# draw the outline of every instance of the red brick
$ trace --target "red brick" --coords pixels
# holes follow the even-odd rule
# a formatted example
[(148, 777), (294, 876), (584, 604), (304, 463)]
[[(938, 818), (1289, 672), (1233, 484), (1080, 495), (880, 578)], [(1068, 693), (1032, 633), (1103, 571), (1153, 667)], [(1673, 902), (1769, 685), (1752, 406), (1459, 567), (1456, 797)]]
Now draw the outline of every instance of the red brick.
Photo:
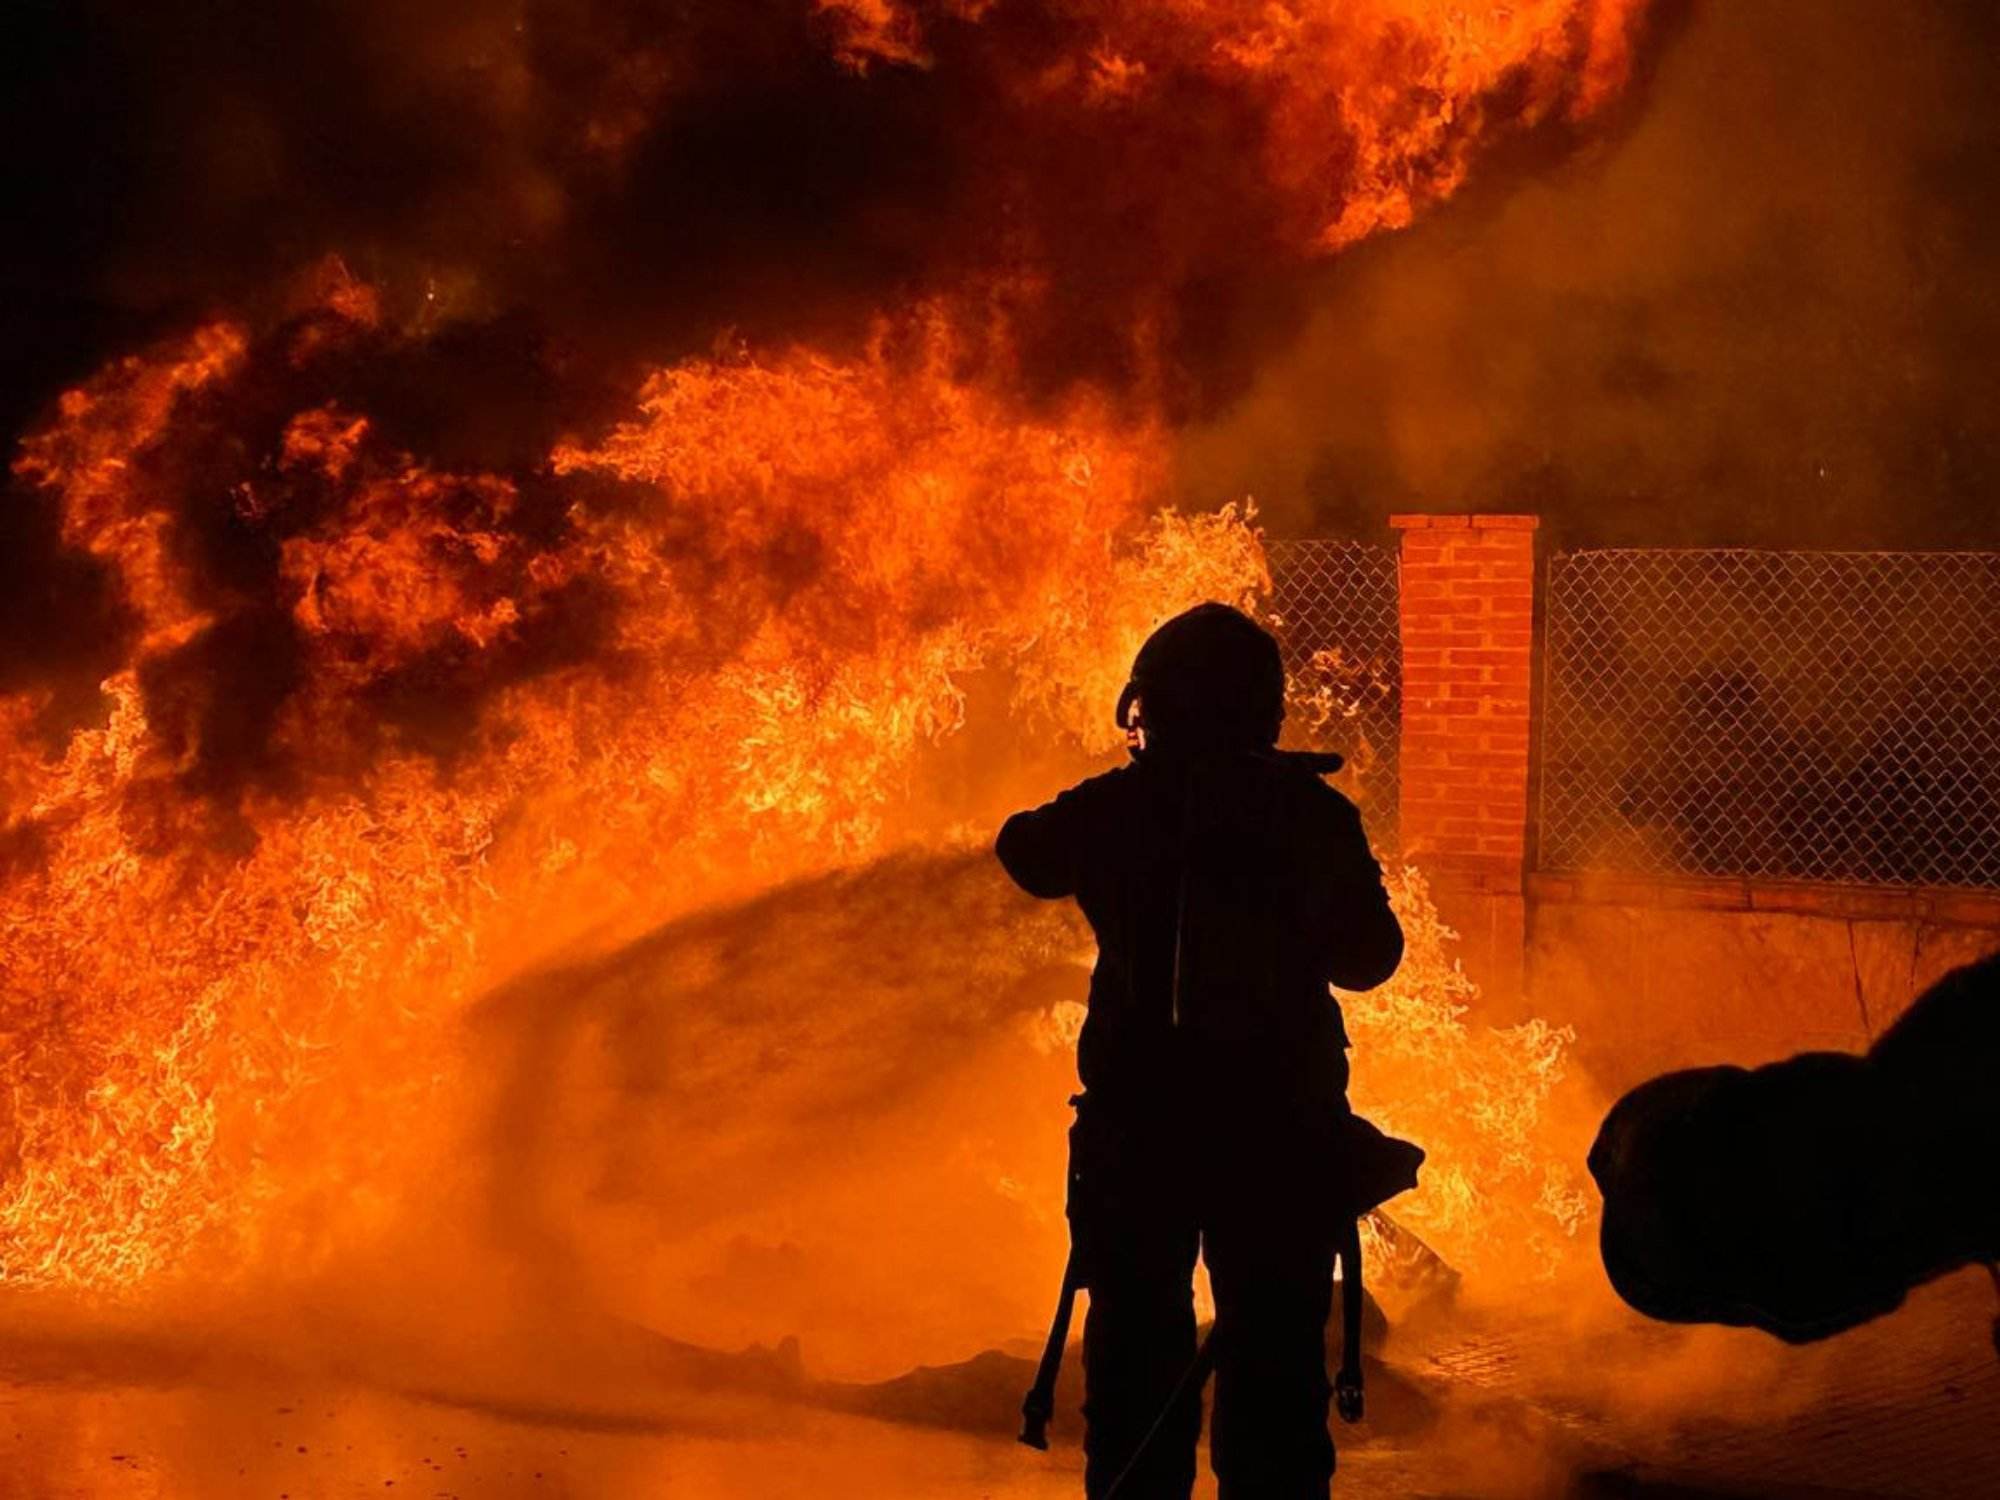
[(1434, 621), (1428, 628), (1437, 632), (1435, 643), (1448, 652), (1465, 649), (1484, 649), (1488, 641), (1491, 623), (1479, 616), (1476, 610), (1467, 610), (1457, 615), (1442, 617)]
[(1438, 566), (1423, 569), (1424, 575), (1435, 577), (1442, 573), (1445, 581), (1455, 584), (1462, 590), (1469, 584), (1481, 583), (1493, 585), (1532, 581), (1529, 559), (1497, 554), (1490, 549), (1479, 552), (1458, 552)]
[(1474, 788), (1463, 791), (1442, 791), (1428, 800), (1415, 802), (1405, 800), (1402, 805), (1402, 812), (1405, 822), (1417, 821), (1434, 823), (1442, 817), (1453, 816), (1462, 817), (1485, 810), (1488, 805), (1482, 793)]
[(1522, 758), (1512, 755), (1453, 745), (1446, 750), (1446, 762), (1452, 766), (1478, 769), (1500, 767), (1518, 769)]
[(1519, 861), (1503, 856), (1467, 851), (1439, 849), (1419, 852), (1419, 862), (1431, 873), (1473, 874), (1486, 875), (1515, 880), (1519, 878)]
[[(1452, 765), (1445, 758), (1443, 752), (1431, 752), (1416, 758), (1415, 763), (1423, 767), (1426, 773), (1421, 785), (1408, 788), (1410, 797), (1418, 799), (1447, 790), (1464, 790), (1477, 789), (1480, 796), (1489, 798), (1494, 794), (1492, 788), (1479, 786), (1478, 780), (1482, 768)], [(1411, 762), (1407, 757), (1403, 765), (1406, 772)]]
[[(1425, 772), (1420, 785), (1408, 788), (1409, 797), (1418, 801), (1434, 796), (1474, 795), (1483, 800), (1492, 800), (1496, 794), (1495, 789), (1480, 783), (1481, 768), (1449, 765), (1440, 753), (1420, 758), (1417, 762)], [(1410, 764), (1406, 761), (1403, 769), (1407, 772)]]
[(1489, 825), (1482, 819), (1453, 817), (1444, 819), (1435, 825), (1437, 831), (1447, 837), (1471, 839), (1476, 843), (1489, 835)]
[(1441, 766), (1430, 768), (1426, 779), (1434, 783), (1430, 795), (1450, 804), (1462, 814), (1466, 809), (1491, 810), (1498, 807), (1505, 793), (1478, 782), (1481, 772), (1468, 768), (1456, 769)]
[(1475, 797), (1483, 803), (1494, 801), (1496, 789), (1482, 783), (1482, 769), (1473, 767), (1455, 766), (1440, 760), (1432, 762), (1427, 768), (1426, 782), (1441, 793), (1463, 794)]
[(1425, 612), (1414, 614), (1406, 609), (1399, 617), (1400, 631), (1405, 648), (1474, 643), (1481, 639), (1492, 622), (1475, 617), (1477, 610), (1460, 608), (1445, 614), (1430, 613), (1427, 600)]
[(1401, 537), (1402, 585), (1398, 619), (1404, 652), (1401, 805), (1406, 848), (1422, 866), (1519, 888), (1525, 835), (1534, 595), (1534, 517), (1405, 516), (1394, 519)]
[[(1438, 653), (1438, 666), (1448, 665), (1453, 651), (1467, 648), (1478, 649), (1480, 645), (1478, 634), (1470, 630), (1463, 634), (1447, 634), (1441, 631), (1429, 630), (1415, 636), (1414, 641), (1419, 651), (1434, 651)], [(1405, 646), (1412, 644), (1412, 635), (1407, 629), (1404, 633)]]

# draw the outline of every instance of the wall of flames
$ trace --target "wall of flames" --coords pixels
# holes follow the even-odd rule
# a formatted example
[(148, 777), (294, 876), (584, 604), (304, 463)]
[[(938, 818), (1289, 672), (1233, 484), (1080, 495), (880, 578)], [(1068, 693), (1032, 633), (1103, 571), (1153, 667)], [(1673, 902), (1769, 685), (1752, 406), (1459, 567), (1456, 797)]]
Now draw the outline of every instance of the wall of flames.
[[(1136, 644), (1160, 617), (1204, 597), (1251, 602), (1266, 579), (1249, 509), (1177, 514), (1166, 481), (1175, 356), (1159, 341), (1128, 384), (1026, 382), (1020, 341), (1062, 277), (1049, 240), (1028, 222), (975, 273), (911, 292), (846, 342), (734, 345), (655, 368), (619, 408), (590, 411), (523, 463), (483, 466), (428, 442), (410, 386), (452, 317), (405, 314), (330, 258), (259, 314), (223, 317), (105, 366), (19, 445), (14, 501), (55, 508), (64, 547), (95, 562), (120, 610), (122, 660), (84, 713), (33, 684), (0, 699), (0, 1081), (0, 1280), (130, 1292), (191, 1272), (322, 1265), (386, 1232), (426, 1164), (449, 1154), (467, 1109), (458, 1030), (481, 995), (538, 963), (611, 948), (670, 919), (901, 850), (977, 846), (1005, 805), (1117, 748), (1107, 712)], [(1640, 0), (1545, 0), (1484, 9), (1418, 0), (1273, 4), (1083, 0), (1039, 10), (1047, 36), (981, 0), (818, 0), (832, 48), (852, 70), (925, 70), (943, 47), (991, 46), (1015, 107), (1131, 123), (1172, 107), (1191, 79), (1257, 102), (1257, 179), (1301, 260), (1400, 225), (1456, 188), (1495, 138), (1595, 112), (1625, 77)], [(1513, 1122), (1488, 1129), (1511, 1082), (1554, 1076), (1561, 1045), (1542, 1034), (1472, 1070), (1491, 1107), (1447, 1125), (1384, 1110), (1413, 1134), (1488, 1132), (1557, 1222), (1575, 1210)], [(1356, 1028), (1450, 1076), (1469, 1053), (1441, 947)], [(1442, 1152), (1436, 1232), (1478, 1229), (1475, 1189)], [(626, 103), (641, 116), (672, 94), (664, 74)], [(968, 724), (1013, 749), (962, 750)]]

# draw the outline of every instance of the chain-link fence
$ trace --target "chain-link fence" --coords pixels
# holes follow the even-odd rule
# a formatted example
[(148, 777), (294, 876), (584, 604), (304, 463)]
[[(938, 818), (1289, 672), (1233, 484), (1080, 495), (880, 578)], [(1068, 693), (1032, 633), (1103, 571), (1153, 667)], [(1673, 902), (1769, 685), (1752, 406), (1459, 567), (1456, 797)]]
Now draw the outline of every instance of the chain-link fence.
[(1338, 781), (1361, 808), (1373, 841), (1385, 857), (1396, 850), (1401, 677), (1397, 553), (1393, 547), (1352, 541), (1308, 540), (1268, 543), (1266, 550), (1273, 581), (1271, 609), (1290, 681), (1286, 743), (1339, 751), (1349, 762)]
[(1933, 886), (2000, 886), (2000, 554), (1766, 552), (1738, 550), (1602, 550), (1554, 556), (1547, 573), (1539, 863), (1546, 869)]

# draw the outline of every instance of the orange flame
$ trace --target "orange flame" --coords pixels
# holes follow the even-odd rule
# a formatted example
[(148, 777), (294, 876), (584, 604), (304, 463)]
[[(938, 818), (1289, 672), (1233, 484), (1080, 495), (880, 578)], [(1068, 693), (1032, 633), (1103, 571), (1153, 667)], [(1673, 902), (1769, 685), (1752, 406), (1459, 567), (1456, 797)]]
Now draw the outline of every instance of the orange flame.
[[(573, 943), (614, 941), (682, 911), (954, 831), (996, 809), (919, 787), (933, 750), (965, 725), (973, 684), (1001, 677), (1014, 730), (1093, 754), (1116, 746), (1106, 712), (1137, 642), (1157, 619), (1200, 598), (1250, 599), (1266, 580), (1247, 508), (1185, 519), (1166, 511), (1167, 427), (1082, 387), (1026, 415), (1010, 395), (1004, 334), (947, 299), (887, 319), (852, 358), (802, 348), (681, 362), (651, 375), (626, 421), (506, 472), (441, 464), (400, 447), (389, 412), (318, 398), (267, 422), (265, 374), (382, 357), (398, 345), (372, 289), (330, 273), (316, 311), (273, 334), (223, 322), (101, 371), (23, 446), (17, 477), (60, 510), (63, 540), (106, 566), (134, 626), (126, 662), (103, 683), (102, 715), (48, 747), (46, 692), (0, 697), (5, 883), (0, 885), (1, 1073), (12, 1107), (0, 1145), (0, 1279), (129, 1289), (213, 1251), (306, 1265), (381, 1227), (416, 1152), (449, 1148), (398, 1123), (453, 1107), (449, 1027), (494, 980)], [(1501, 134), (1595, 112), (1624, 78), (1639, 0), (1534, 0), (1482, 10), (1433, 0), (1068, 0), (1050, 20), (1074, 45), (1025, 54), (1001, 76), (1020, 101), (1110, 113), (1153, 108), (1173, 80), (1258, 99), (1262, 155), (1295, 254), (1323, 253), (1400, 224), (1460, 186), (1479, 147)], [(816, 0), (852, 66), (924, 67), (940, 29), (985, 26), (986, 0)], [(270, 650), (262, 719), (242, 731), (209, 664)], [(219, 529), (252, 541), (269, 595), (202, 565), (200, 536)], [(1033, 288), (1033, 266), (1007, 269), (988, 287)], [(1391, 998), (1386, 1037), (1421, 1018)], [(214, 451), (236, 455), (231, 483), (208, 471)], [(1535, 1042), (1524, 1065), (1547, 1074), (1554, 1051)], [(594, 143), (615, 151), (630, 121)]]
[[(1590, 117), (1620, 90), (1630, 71), (1634, 34), (1648, 0), (1524, 0), (1509, 5), (1468, 6), (1449, 0), (1076, 0), (1059, 11), (1080, 39), (1074, 52), (1017, 80), (1024, 92), (1050, 100), (1075, 99), (1104, 109), (1140, 109), (1168, 78), (1193, 77), (1252, 92), (1269, 112), (1262, 171), (1288, 209), (1300, 249), (1334, 251), (1384, 229), (1398, 229), (1464, 184), (1476, 156), (1505, 133)], [(927, 65), (929, 32), (985, 17), (984, 0), (815, 0), (840, 26), (842, 56), (852, 64)]]
[(1397, 976), (1376, 991), (1341, 998), (1356, 1057), (1354, 1092), (1355, 1106), (1387, 1129), (1431, 1148), (1417, 1191), (1392, 1203), (1389, 1211), (1462, 1271), (1499, 1267), (1533, 1274), (1553, 1274), (1586, 1217), (1588, 1200), (1566, 1158), (1551, 1149), (1547, 1105), (1563, 1074), (1573, 1032), (1535, 1019), (1504, 1029), (1467, 1020), (1480, 992), (1451, 951), (1457, 935), (1443, 924), (1420, 872), (1408, 867), (1389, 878), (1391, 897), (1406, 935), (1406, 955)]
[[(174, 557), (172, 529), (191, 497), (159, 495), (139, 479), (144, 457), (178, 441), (173, 393), (228, 380), (249, 336), (213, 327), (149, 359), (124, 360), (65, 402), (60, 424), (31, 443), (21, 473), (60, 498), (67, 524), (114, 567), (144, 625), (132, 666), (107, 682), (111, 716), (43, 761), (29, 732), (38, 702), (7, 702), (9, 824), (33, 852), (0, 896), (0, 937), (15, 1033), (3, 1065), (15, 1107), (0, 1214), (0, 1263), (11, 1280), (128, 1284), (175, 1264), (214, 1230), (242, 1240), (274, 1231), (274, 1203), (353, 1218), (395, 1146), (374, 1115), (434, 1105), (443, 1083), (419, 1061), (443, 1022), (497, 975), (588, 929), (629, 933), (689, 905), (867, 855), (913, 836), (908, 781), (926, 748), (960, 728), (967, 675), (994, 667), (1014, 674), (1021, 715), (1098, 749), (1116, 735), (1102, 713), (1123, 662), (1153, 619), (1200, 596), (1246, 597), (1263, 576), (1255, 542), (1240, 516), (1156, 517), (1161, 433), (1118, 424), (1088, 397), (1046, 422), (1024, 422), (951, 375), (954, 336), (936, 313), (849, 363), (809, 354), (676, 365), (647, 382), (637, 415), (597, 445), (566, 444), (550, 461), (556, 475), (621, 481), (614, 501), (577, 486), (558, 539), (535, 545), (501, 525), (519, 498), (512, 476), (443, 473), (383, 447), (364, 414), (314, 408), (285, 424), (271, 468), (313, 471), (335, 500), (282, 546), (278, 573), (308, 672), (274, 732), (301, 763), (303, 790), (246, 793), (240, 835), (183, 780), (204, 747), (162, 725), (141, 682), (148, 666), (213, 626)], [(498, 692), (455, 762), (365, 742), (369, 694), (426, 653), (500, 653), (555, 592), (583, 577), (610, 592), (616, 629), (589, 659), (530, 675)], [(310, 1155), (311, 1172), (282, 1174), (287, 1151)]]

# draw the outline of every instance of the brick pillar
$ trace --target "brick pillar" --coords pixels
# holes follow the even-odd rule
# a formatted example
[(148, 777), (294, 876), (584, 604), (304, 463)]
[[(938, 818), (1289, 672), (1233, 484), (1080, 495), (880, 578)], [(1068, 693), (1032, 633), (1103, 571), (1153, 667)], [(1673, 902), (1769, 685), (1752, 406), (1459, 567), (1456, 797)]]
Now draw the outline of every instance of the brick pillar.
[(1405, 857), (1429, 877), (1443, 917), (1461, 933), (1465, 968), (1502, 1009), (1522, 996), (1525, 961), (1524, 870), (1530, 747), (1530, 703), (1534, 594), (1534, 534), (1539, 518), (1527, 515), (1399, 515), (1389, 521), (1401, 534), (1400, 624), (1403, 656), (1400, 818)]

